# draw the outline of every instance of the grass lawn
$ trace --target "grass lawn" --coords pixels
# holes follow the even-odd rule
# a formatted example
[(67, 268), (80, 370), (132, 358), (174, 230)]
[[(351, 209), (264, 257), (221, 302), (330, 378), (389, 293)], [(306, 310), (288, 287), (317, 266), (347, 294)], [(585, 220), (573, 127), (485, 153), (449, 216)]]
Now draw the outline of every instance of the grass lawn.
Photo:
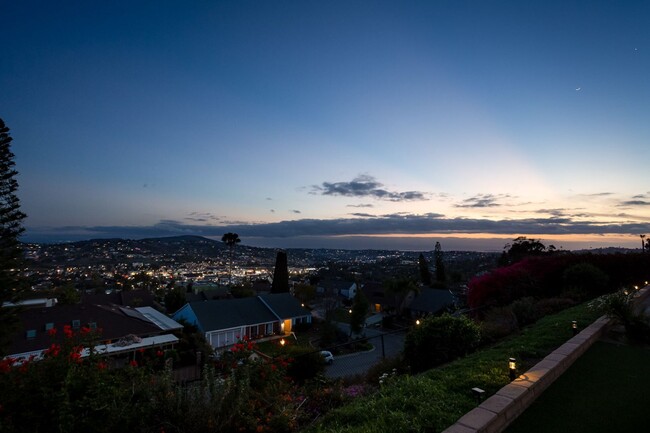
[(648, 397), (650, 390), (650, 347), (642, 346), (622, 345), (604, 342), (597, 342), (564, 374), (539, 397), (506, 431), (507, 433), (564, 432), (578, 433), (613, 432), (637, 432), (650, 430), (650, 419), (648, 415)]
[(439, 368), (414, 376), (408, 375), (396, 377), (380, 387), (377, 392), (367, 397), (361, 397), (325, 415), (318, 424), (306, 430), (311, 433), (381, 433), (386, 432), (401, 433), (442, 431), (467, 412), (477, 406), (470, 389), (478, 386), (486, 391), (487, 398), (509, 382), (507, 367), (508, 357), (517, 357), (521, 371), (525, 371), (539, 360), (571, 338), (570, 322), (575, 319), (582, 324), (591, 323), (600, 315), (583, 304), (551, 316), (547, 316), (518, 334), (497, 344)]

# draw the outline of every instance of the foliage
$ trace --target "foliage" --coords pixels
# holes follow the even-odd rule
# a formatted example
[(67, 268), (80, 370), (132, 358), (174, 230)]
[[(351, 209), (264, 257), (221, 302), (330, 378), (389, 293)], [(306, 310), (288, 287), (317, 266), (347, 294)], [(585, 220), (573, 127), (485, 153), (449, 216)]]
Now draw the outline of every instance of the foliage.
[(227, 245), (229, 249), (229, 284), (232, 285), (232, 275), (233, 253), (234, 247), (242, 241), (237, 233), (228, 232), (223, 235), (221, 241)]
[(444, 363), (471, 352), (478, 346), (480, 339), (480, 331), (478, 325), (468, 318), (464, 316), (455, 317), (445, 313), (443, 316), (426, 318), (406, 335), (404, 346), (404, 354), (405, 360), (411, 367), (413, 372), (419, 372)]
[(172, 289), (168, 290), (164, 297), (165, 308), (169, 314), (173, 314), (185, 305), (186, 301), (185, 294), (185, 289), (179, 286)]
[(395, 297), (398, 308), (398, 314), (402, 311), (405, 298), (412, 292), (419, 293), (419, 288), (416, 282), (412, 278), (406, 277), (399, 277), (384, 281), (384, 286), (386, 295), (391, 295)]
[(407, 433), (415, 431), (443, 431), (463, 415), (476, 407), (476, 401), (468, 390), (477, 386), (485, 390), (487, 398), (509, 382), (506, 362), (509, 357), (515, 357), (522, 371), (528, 370), (539, 359), (562, 344), (572, 336), (569, 324), (573, 319), (581, 323), (590, 323), (598, 317), (598, 313), (582, 305), (542, 319), (515, 337), (506, 340), (488, 349), (477, 352), (437, 369), (433, 369), (416, 376), (397, 376), (376, 393), (364, 398), (359, 398), (327, 414), (320, 423), (307, 430), (308, 433), (327, 433), (331, 432), (346, 433), (376, 433), (388, 431), (396, 433)]
[(539, 311), (536, 306), (537, 303), (535, 299), (531, 297), (525, 297), (514, 301), (511, 305), (511, 309), (517, 321), (517, 326), (520, 328), (531, 324), (537, 321), (540, 316)]
[(365, 324), (365, 320), (368, 312), (369, 307), (369, 303), (367, 299), (361, 290), (357, 290), (353, 299), (352, 310), (350, 317), (350, 326), (351, 334), (360, 334), (363, 330)]
[(315, 298), (316, 294), (316, 285), (299, 283), (294, 286), (294, 293), (295, 297), (303, 303), (307, 304)]
[(431, 274), (429, 268), (428, 263), (426, 259), (421, 252), (418, 258), (418, 264), (420, 277), (420, 281), (426, 286), (430, 286), (432, 281), (431, 280)]
[(446, 282), (446, 274), (444, 262), (444, 256), (440, 242), (436, 242), (434, 250), (434, 256), (436, 272), (436, 283), (443, 286)]
[(650, 342), (650, 317), (645, 314), (643, 310), (636, 310), (634, 301), (637, 291), (624, 289), (613, 293), (599, 297), (594, 300), (589, 304), (591, 308), (617, 321), (625, 327), (626, 333), (629, 337), (636, 340)]
[(288, 354), (287, 360), (291, 361), (287, 369), (287, 375), (297, 382), (303, 384), (308, 380), (312, 379), (324, 372), (324, 363), (319, 351), (315, 351), (310, 348), (292, 346)]
[(566, 268), (563, 273), (563, 280), (566, 292), (570, 293), (579, 300), (587, 299), (587, 293), (595, 291), (602, 294), (606, 290), (609, 278), (603, 271), (593, 264), (586, 262), (581, 262)]
[(550, 252), (554, 252), (555, 248), (554, 247), (547, 249), (545, 245), (539, 240), (531, 239), (522, 236), (515, 239), (512, 244), (505, 244), (504, 251), (499, 261), (499, 265), (503, 266), (515, 263), (525, 258), (533, 256), (540, 256)]
[[(468, 304), (472, 309), (508, 305), (519, 298), (529, 296), (539, 299), (567, 296), (576, 301), (594, 298), (618, 287), (630, 285), (648, 279), (648, 269), (650, 269), (650, 254), (571, 254), (567, 253), (525, 258), (511, 265), (498, 268), (488, 273), (473, 278), (468, 285)], [(580, 284), (580, 293), (575, 292), (576, 280), (580, 275), (593, 284)]]
[[(18, 238), (24, 230), (22, 222), (26, 216), (20, 209), (20, 202), (16, 194), (18, 187), (16, 177), (18, 173), (15, 169), (14, 155), (10, 147), (12, 140), (4, 121), (0, 118), (0, 306), (5, 302), (16, 302), (25, 290), (19, 278), (19, 271), (22, 258), (22, 250)], [(0, 308), (0, 354), (4, 353), (3, 349), (9, 341), (16, 319), (14, 308)]]
[(271, 293), (282, 293), (289, 292), (289, 279), (287, 257), (287, 253), (284, 251), (278, 251), (276, 257)]

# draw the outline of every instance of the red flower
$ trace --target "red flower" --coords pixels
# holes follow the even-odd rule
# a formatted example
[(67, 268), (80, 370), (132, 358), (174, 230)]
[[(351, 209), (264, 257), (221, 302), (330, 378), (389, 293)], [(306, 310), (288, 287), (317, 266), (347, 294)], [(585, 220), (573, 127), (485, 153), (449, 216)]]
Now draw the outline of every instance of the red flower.
[(70, 361), (76, 363), (81, 363), (81, 354), (77, 352), (71, 352), (69, 356)]
[(70, 325), (64, 325), (64, 327), (63, 331), (66, 338), (71, 338), (73, 335), (73, 333), (72, 329)]
[(83, 326), (85, 327), (82, 327), (80, 332), (82, 336), (83, 335), (86, 335), (90, 333), (91, 332), (91, 328), (89, 327)]
[(55, 357), (59, 355), (61, 348), (62, 347), (58, 344), (52, 344), (49, 348), (45, 350), (44, 354), (50, 356)]
[(156, 353), (156, 354), (158, 357), (162, 357), (164, 354), (165, 353), (161, 350), (158, 350)]
[(137, 349), (137, 351), (138, 353), (143, 354), (145, 351), (145, 349), (141, 348), (139, 349)]
[(97, 364), (97, 368), (100, 370), (105, 370), (107, 367), (107, 363), (101, 361)]
[(137, 367), (138, 365), (137, 361), (135, 360), (131, 360), (133, 361), (130, 361), (129, 365), (133, 367)]
[(56, 328), (52, 328), (48, 330), (47, 333), (49, 336), (54, 337), (56, 335), (57, 331), (57, 329)]

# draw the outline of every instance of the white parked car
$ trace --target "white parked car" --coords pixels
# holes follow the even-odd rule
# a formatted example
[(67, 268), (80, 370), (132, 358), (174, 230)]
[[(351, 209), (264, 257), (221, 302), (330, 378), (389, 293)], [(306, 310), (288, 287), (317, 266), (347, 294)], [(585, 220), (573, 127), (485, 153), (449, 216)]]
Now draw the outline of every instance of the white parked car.
[(321, 351), (320, 353), (324, 360), (328, 365), (331, 365), (333, 363), (334, 359), (334, 358), (333, 354), (329, 351)]

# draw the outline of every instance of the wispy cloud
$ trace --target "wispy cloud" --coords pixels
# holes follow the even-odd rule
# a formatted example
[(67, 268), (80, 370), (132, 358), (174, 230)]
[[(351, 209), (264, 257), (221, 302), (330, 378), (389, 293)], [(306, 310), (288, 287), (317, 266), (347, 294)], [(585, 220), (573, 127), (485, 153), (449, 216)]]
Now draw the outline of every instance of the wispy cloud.
[(296, 209), (292, 210), (289, 212), (296, 214), (301, 214), (301, 211), (299, 210), (294, 210)]
[(378, 216), (359, 214), (352, 218), (328, 219), (304, 219), (271, 223), (237, 223), (216, 225), (189, 225), (173, 220), (165, 220), (155, 225), (138, 227), (124, 226), (66, 227), (53, 229), (35, 228), (28, 228), (27, 236), (42, 238), (47, 237), (65, 240), (68, 235), (76, 238), (111, 237), (138, 238), (190, 234), (215, 237), (229, 231), (238, 233), (241, 237), (284, 238), (303, 236), (377, 235), (388, 234), (457, 234), (488, 233), (498, 235), (553, 235), (576, 234), (633, 234), (650, 232), (650, 222), (605, 223), (598, 221), (575, 221), (568, 217), (535, 218), (508, 220), (499, 220), (460, 218), (448, 218), (438, 214), (419, 215), (400, 213)]
[(374, 208), (374, 205), (372, 204), (358, 204), (356, 205), (348, 205), (345, 207), (360, 208)]
[(361, 175), (348, 182), (324, 182), (320, 185), (316, 185), (312, 186), (312, 194), (353, 197), (371, 197), (380, 200), (384, 200), (397, 202), (404, 201), (421, 201), (428, 200), (424, 192), (414, 191), (397, 192), (393, 191), (389, 191), (383, 188), (384, 185), (376, 180), (373, 176), (367, 175)]
[(479, 194), (464, 200), (460, 203), (455, 205), (455, 207), (460, 208), (477, 208), (498, 207), (504, 205), (498, 201), (500, 200), (512, 197), (506, 194), (495, 195), (491, 194)]

